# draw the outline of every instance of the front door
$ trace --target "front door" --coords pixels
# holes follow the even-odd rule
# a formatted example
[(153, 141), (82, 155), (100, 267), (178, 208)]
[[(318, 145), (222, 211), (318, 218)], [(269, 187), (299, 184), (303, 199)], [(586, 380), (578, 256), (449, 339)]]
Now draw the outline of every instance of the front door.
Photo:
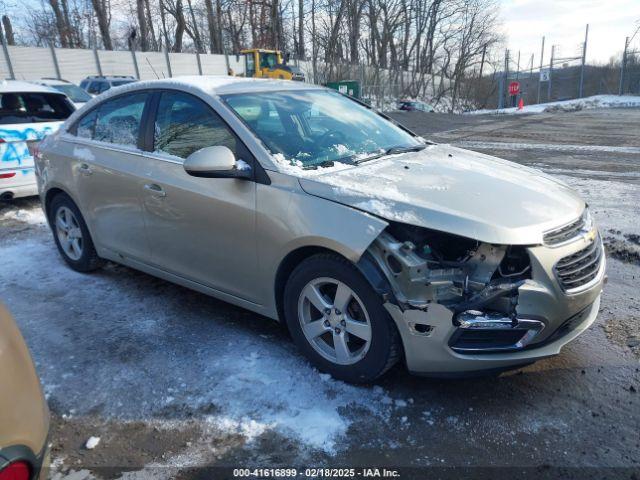
[(175, 91), (165, 91), (160, 94), (155, 125), (153, 152), (146, 155), (147, 181), (153, 186), (144, 192), (143, 201), (146, 227), (151, 248), (153, 266), (246, 300), (255, 301), (255, 295), (246, 292), (255, 292), (253, 285), (257, 263), (257, 246), (255, 234), (255, 220), (256, 184), (252, 181), (228, 178), (199, 178), (188, 175), (183, 168), (183, 161), (192, 153), (204, 147), (215, 145), (226, 145), (236, 154), (236, 158), (248, 160), (249, 152), (212, 108), (193, 95)]

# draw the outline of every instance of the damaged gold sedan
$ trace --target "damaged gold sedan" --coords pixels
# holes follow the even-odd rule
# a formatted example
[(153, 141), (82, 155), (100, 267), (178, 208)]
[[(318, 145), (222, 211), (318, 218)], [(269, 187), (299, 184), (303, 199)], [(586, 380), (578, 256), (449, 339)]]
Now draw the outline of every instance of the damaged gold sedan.
[(595, 321), (606, 273), (602, 242), (584, 201), (564, 184), (537, 171), (496, 158), (424, 140), (383, 115), (328, 89), (290, 82), (220, 77), (187, 77), (163, 81), (142, 82), (113, 89), (75, 113), (59, 132), (45, 140), (36, 159), (40, 196), (61, 255), (77, 271), (91, 271), (110, 259), (285, 322), (299, 347), (316, 367), (348, 382), (374, 381), (402, 359), (411, 372), (430, 375), (452, 375), (505, 370), (553, 355)]

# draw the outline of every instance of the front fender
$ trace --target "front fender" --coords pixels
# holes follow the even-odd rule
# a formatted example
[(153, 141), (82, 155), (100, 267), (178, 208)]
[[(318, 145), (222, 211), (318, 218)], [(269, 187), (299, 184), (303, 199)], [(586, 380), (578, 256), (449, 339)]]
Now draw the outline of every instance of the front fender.
[(258, 248), (261, 275), (264, 279), (261, 296), (267, 311), (274, 316), (277, 315), (273, 291), (279, 266), (290, 253), (305, 247), (317, 247), (336, 252), (356, 264), (373, 241), (387, 226), (388, 222), (369, 214), (335, 202), (306, 194), (299, 186), (296, 179), (286, 175), (270, 172), (272, 185), (258, 185), (257, 196), (257, 235), (259, 239)]

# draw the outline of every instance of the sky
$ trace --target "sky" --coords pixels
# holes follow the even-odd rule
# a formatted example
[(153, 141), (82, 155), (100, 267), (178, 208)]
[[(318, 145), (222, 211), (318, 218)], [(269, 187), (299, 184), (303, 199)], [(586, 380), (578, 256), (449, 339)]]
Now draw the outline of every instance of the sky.
[[(558, 45), (562, 57), (579, 56), (584, 39), (586, 23), (590, 24), (587, 51), (587, 63), (607, 63), (611, 56), (621, 57), (626, 36), (631, 36), (640, 24), (640, 0), (500, 0), (501, 8), (500, 17), (503, 23), (503, 31), (506, 36), (506, 44), (514, 56), (521, 50), (521, 64), (530, 61), (531, 53), (535, 54), (534, 64), (538, 65), (540, 60), (541, 38), (545, 35), (545, 63), (548, 63), (552, 44)], [(640, 49), (640, 31), (632, 43)]]

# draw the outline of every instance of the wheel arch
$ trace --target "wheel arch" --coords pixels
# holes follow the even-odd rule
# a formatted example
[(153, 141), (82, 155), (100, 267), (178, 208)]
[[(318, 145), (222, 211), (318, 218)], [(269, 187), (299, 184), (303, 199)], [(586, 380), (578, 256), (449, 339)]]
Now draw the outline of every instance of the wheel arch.
[(284, 293), (286, 284), (294, 269), (302, 262), (306, 259), (318, 254), (332, 254), (346, 259), (346, 257), (338, 252), (329, 248), (317, 245), (309, 245), (298, 247), (287, 254), (280, 263), (277, 270), (274, 285), (274, 291), (276, 307), (278, 319), (282, 324), (286, 326), (284, 319)]

